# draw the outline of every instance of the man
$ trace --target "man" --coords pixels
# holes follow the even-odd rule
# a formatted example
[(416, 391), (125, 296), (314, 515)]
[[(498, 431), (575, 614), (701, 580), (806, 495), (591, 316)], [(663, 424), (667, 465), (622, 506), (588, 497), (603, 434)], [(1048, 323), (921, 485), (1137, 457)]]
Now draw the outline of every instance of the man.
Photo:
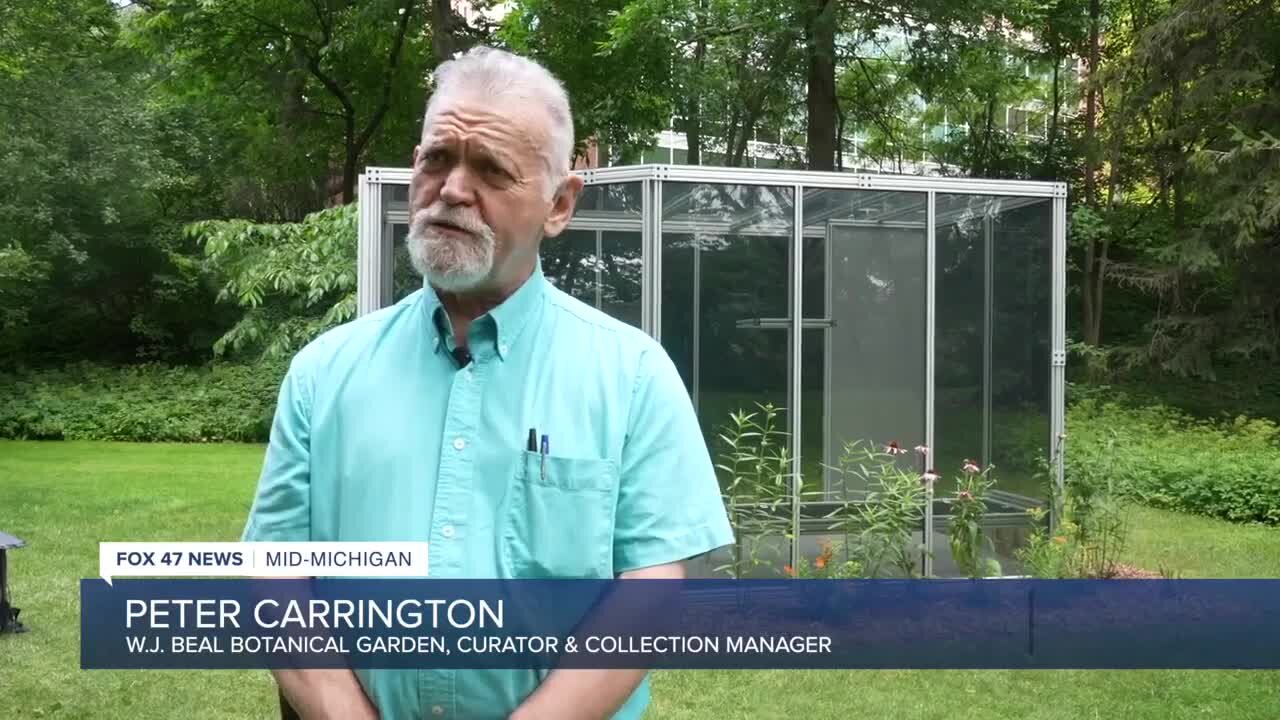
[[(583, 181), (569, 172), (574, 130), (567, 96), (558, 81), (539, 65), (508, 53), (480, 48), (441, 66), (413, 158), (408, 245), (414, 265), (426, 278), (425, 288), (394, 305), (328, 332), (297, 354), (284, 381), (257, 495), (244, 536), (249, 541), (428, 541), (432, 578), (683, 578), (682, 561), (733, 542), (710, 458), (683, 383), (662, 347), (641, 332), (571, 298), (544, 279), (538, 257), (541, 240), (561, 233), (571, 218)], [(303, 718), (635, 718), (648, 704), (648, 687), (640, 671), (304, 671), (276, 671), (276, 679)], [(526, 446), (531, 433), (549, 440), (547, 464)]]

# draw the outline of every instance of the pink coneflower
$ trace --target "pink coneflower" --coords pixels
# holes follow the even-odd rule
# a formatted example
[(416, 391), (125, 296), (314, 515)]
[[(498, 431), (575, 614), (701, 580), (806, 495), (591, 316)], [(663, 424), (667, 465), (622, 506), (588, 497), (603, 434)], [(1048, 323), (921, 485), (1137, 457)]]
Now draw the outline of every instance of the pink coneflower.
[(963, 500), (972, 500), (973, 496), (972, 493), (966, 490), (960, 490), (957, 495), (958, 499)]
[(928, 469), (921, 475), (921, 480), (922, 484), (931, 485), (941, 478), (935, 469)]
[(906, 454), (907, 450), (900, 447), (896, 441), (892, 441), (887, 445), (885, 447), (885, 452), (894, 455)]
[(927, 456), (929, 452), (929, 447), (922, 445), (918, 445), (913, 449), (922, 456)]
[(974, 474), (981, 472), (979, 467), (973, 460), (965, 459), (963, 466), (963, 471), (967, 473)]

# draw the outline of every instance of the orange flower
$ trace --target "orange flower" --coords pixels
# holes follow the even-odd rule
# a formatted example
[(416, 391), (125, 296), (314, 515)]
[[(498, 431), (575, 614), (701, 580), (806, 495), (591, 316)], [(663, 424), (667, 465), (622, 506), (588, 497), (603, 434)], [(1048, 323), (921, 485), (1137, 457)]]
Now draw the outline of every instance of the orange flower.
[(1060, 545), (1065, 545), (1067, 542), (1067, 538), (1064, 536), (1056, 536), (1053, 538), (1053, 542)]
[(783, 572), (787, 575), (791, 577), (795, 577), (795, 572), (790, 564), (786, 564), (783, 568)]
[(815, 567), (819, 569), (825, 568), (827, 561), (827, 557), (825, 554), (818, 556), (815, 560)]

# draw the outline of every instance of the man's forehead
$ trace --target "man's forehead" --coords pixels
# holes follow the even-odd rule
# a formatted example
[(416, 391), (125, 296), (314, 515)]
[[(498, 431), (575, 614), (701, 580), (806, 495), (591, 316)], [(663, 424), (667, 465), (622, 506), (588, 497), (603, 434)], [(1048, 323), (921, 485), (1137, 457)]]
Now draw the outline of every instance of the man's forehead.
[(545, 123), (541, 121), (538, 113), (531, 113), (513, 103), (502, 105), (472, 98), (450, 98), (431, 108), (427, 116), (424, 131), (424, 138), (446, 139), (460, 135), (475, 135), (495, 140), (518, 141), (533, 148), (541, 144), (539, 139), (546, 135)]

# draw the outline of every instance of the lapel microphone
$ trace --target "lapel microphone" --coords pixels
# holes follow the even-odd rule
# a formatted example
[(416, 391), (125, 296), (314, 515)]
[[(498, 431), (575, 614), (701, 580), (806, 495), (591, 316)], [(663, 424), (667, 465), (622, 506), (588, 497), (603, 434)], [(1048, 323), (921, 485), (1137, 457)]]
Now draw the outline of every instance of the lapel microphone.
[(459, 368), (463, 368), (470, 364), (472, 357), (469, 351), (466, 347), (458, 347), (451, 351), (451, 353)]

